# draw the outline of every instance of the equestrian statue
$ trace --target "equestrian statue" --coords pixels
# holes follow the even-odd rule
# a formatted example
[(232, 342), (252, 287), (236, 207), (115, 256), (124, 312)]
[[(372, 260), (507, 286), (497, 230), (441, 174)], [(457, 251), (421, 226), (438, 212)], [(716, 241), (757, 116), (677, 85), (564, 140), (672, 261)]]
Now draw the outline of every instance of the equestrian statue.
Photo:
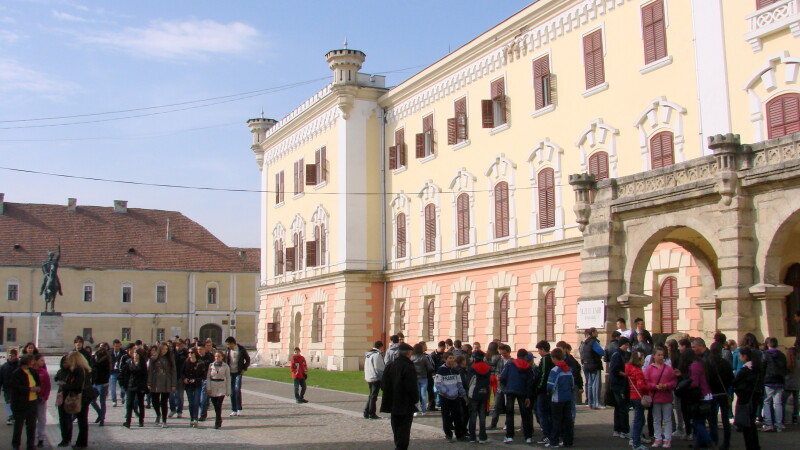
[(42, 263), (42, 270), (44, 276), (42, 286), (40, 290), (40, 295), (44, 294), (45, 306), (45, 313), (49, 304), (50, 308), (50, 312), (54, 312), (55, 299), (57, 294), (63, 296), (60, 280), (57, 274), (59, 262), (61, 255), (61, 249), (59, 244), (56, 253), (48, 252), (48, 259)]

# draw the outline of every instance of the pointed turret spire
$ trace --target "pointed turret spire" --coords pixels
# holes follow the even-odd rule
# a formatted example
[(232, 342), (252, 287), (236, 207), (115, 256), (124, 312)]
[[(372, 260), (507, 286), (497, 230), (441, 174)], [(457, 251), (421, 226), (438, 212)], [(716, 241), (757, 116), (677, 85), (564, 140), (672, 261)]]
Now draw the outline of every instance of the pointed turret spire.
[(343, 47), (345, 49), (349, 48), (348, 47), (348, 41), (346, 35), (345, 37)]

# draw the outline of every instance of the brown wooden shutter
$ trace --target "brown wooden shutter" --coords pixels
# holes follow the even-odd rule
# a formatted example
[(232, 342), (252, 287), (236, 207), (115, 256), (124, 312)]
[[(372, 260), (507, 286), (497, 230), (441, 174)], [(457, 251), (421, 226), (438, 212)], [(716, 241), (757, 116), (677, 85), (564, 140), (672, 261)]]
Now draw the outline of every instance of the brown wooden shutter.
[(316, 342), (322, 342), (323, 336), (323, 324), (324, 326), (323, 317), (323, 310), (321, 305), (316, 308)]
[(555, 288), (550, 288), (545, 295), (545, 335), (544, 339), (551, 342), (555, 340), (555, 308), (556, 304), (555, 293)]
[(404, 142), (404, 129), (400, 129), (395, 131), (395, 144), (397, 151), (398, 167), (405, 167), (407, 164), (405, 143)]
[(280, 259), (282, 255), (282, 251), (280, 247), (280, 243), (277, 239), (274, 243), (274, 276), (277, 276), (281, 274), (281, 270)]
[(280, 172), (275, 174), (275, 203), (277, 204), (281, 203), (280, 179), (281, 177), (282, 172)]
[(427, 341), (434, 341), (435, 316), (435, 300), (431, 299), (428, 304), (427, 331)]
[(481, 100), (482, 120), (482, 128), (494, 128), (493, 100), (489, 99), (489, 100)]
[(404, 213), (397, 214), (396, 223), (397, 232), (396, 243), (396, 258), (400, 259), (406, 257), (406, 217)]
[(285, 250), (286, 257), (285, 264), (286, 268), (286, 272), (291, 272), (295, 271), (295, 247), (287, 247)]
[(432, 252), (436, 250), (436, 228), (435, 205), (429, 203), (425, 208), (425, 252)]
[(319, 179), (321, 183), (328, 180), (327, 154), (326, 147), (324, 146), (319, 150), (320, 154), (320, 160)]
[(509, 339), (508, 334), (508, 328), (509, 322), (508, 318), (509, 302), (509, 293), (504, 293), (500, 300), (500, 329), (500, 333), (499, 339), (503, 342), (508, 342)]
[(299, 172), (298, 167), (298, 161), (295, 161), (294, 164), (294, 173), (293, 171), (294, 177), (294, 193), (295, 195), (299, 193), (299, 191), (298, 184), (299, 186), (298, 177)]
[(780, 0), (757, 0), (756, 3), (756, 8), (759, 9), (766, 7)]
[(389, 148), (389, 168), (390, 170), (394, 170), (398, 168), (397, 159), (397, 148), (396, 146), (392, 146), (390, 147)]
[(399, 328), (398, 332), (401, 332), (405, 330), (405, 302), (401, 302), (398, 314), (399, 318)]
[(425, 158), (425, 133), (419, 133), (415, 135), (416, 153), (416, 159)]
[(668, 166), (674, 164), (674, 152), (673, 143), (674, 137), (672, 132), (668, 131), (663, 131), (653, 136), (650, 140), (651, 162), (651, 169), (655, 169)]
[(461, 246), (469, 244), (470, 217), (469, 212), (469, 196), (465, 193), (461, 193), (457, 199), (457, 245)]
[(465, 343), (469, 341), (469, 325), (470, 327), (469, 318), (469, 296), (465, 296), (462, 300), (461, 315), (461, 341)]
[(321, 223), (318, 227), (319, 232), (318, 239), (320, 243), (320, 253), (318, 259), (318, 265), (325, 265), (326, 259), (326, 252), (327, 248), (326, 244), (325, 225)]
[(425, 156), (435, 153), (434, 148), (435, 148), (434, 139), (433, 115), (429, 114), (423, 118), (423, 133), (430, 135), (430, 144), (429, 153), (425, 155)]
[(651, 63), (667, 56), (665, 20), (664, 8), (662, 0), (658, 0), (647, 5), (642, 8), (642, 20), (645, 55), (645, 64)]
[(298, 193), (303, 193), (304, 191), (304, 170), (305, 168), (304, 159), (301, 159), (298, 163), (298, 171), (299, 169), (298, 179), (299, 183), (298, 184), (299, 189)]
[(507, 182), (500, 182), (495, 186), (494, 195), (495, 217), (495, 238), (507, 237), (509, 234), (509, 207), (508, 186)]
[(455, 145), (457, 142), (457, 118), (447, 118), (447, 127), (448, 145)]
[(506, 108), (506, 101), (505, 88), (504, 77), (496, 80), (491, 83), (490, 87), (491, 101), (499, 103), (500, 107), (501, 115), (500, 120), (502, 124), (506, 123), (507, 119)]
[(318, 183), (317, 172), (318, 164), (306, 164), (305, 167), (306, 173), (305, 180), (305, 184), (308, 185), (314, 186)]
[(468, 139), (467, 120), (467, 111), (466, 98), (461, 98), (455, 102), (454, 109), (455, 109), (456, 129), (456, 137), (457, 141), (462, 141)]
[(604, 67), (602, 43), (602, 30), (598, 30), (583, 37), (586, 90), (604, 83)]
[(275, 334), (275, 323), (271, 322), (267, 324), (268, 343), (269, 342), (277, 342)]
[(280, 202), (284, 202), (285, 190), (285, 172), (281, 170), (280, 175), (280, 190), (279, 188), (280, 194)]
[(677, 302), (679, 295), (677, 284), (677, 278), (670, 276), (663, 281), (660, 291), (661, 303), (661, 333), (675, 333), (678, 331), (676, 325), (678, 318)]
[(305, 246), (306, 244), (306, 267), (313, 267), (317, 266), (317, 241), (306, 241)]
[(788, 93), (775, 98), (767, 103), (767, 116), (768, 140), (795, 133), (800, 132), (800, 94), (792, 93)]
[(535, 103), (535, 109), (540, 109), (550, 104), (550, 93), (544, 91), (550, 89), (549, 84), (550, 71), (549, 64), (549, 56), (544, 56), (534, 61), (533, 65), (534, 79)]
[(550, 228), (555, 226), (555, 199), (554, 176), (554, 172), (552, 168), (547, 168), (539, 172), (538, 179), (539, 207), (539, 225), (540, 229)]
[(608, 156), (606, 152), (598, 152), (589, 157), (589, 174), (594, 175), (596, 180), (599, 181), (608, 178), (609, 176)]

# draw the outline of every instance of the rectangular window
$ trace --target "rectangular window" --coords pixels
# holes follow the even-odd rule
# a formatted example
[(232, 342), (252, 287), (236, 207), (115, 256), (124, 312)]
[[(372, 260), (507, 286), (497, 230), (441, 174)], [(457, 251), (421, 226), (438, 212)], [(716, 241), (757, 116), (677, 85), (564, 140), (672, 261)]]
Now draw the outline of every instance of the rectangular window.
[(18, 301), (19, 285), (14, 283), (15, 284), (8, 284), (7, 287), (7, 300), (10, 301)]
[(756, 5), (757, 9), (762, 9), (780, 0), (756, 0)]
[(17, 329), (15, 328), (7, 328), (6, 331), (6, 341), (9, 342), (16, 342), (17, 338)]
[(602, 30), (598, 30), (587, 35), (583, 39), (585, 76), (587, 90), (605, 82), (604, 73), (603, 45), (602, 40)]
[(665, 21), (665, 13), (663, 0), (657, 0), (642, 7), (642, 31), (644, 43), (645, 65), (659, 60), (667, 56)]
[(535, 109), (538, 110), (543, 108), (552, 104), (552, 92), (553, 90), (552, 75), (550, 71), (549, 54), (534, 61), (533, 65), (534, 79), (535, 105)]
[(156, 302), (159, 303), (166, 303), (167, 299), (167, 287), (164, 285), (160, 285), (156, 286)]
[(275, 243), (275, 276), (282, 275), (284, 270), (284, 264), (283, 241), (278, 239)]
[(428, 204), (425, 208), (424, 218), (425, 222), (425, 252), (432, 252), (436, 250), (436, 219), (435, 204)]
[(86, 302), (93, 302), (93, 288), (94, 286), (90, 284), (87, 284), (83, 286), (83, 301)]
[(92, 330), (92, 328), (83, 328), (82, 332), (82, 336), (85, 342), (89, 343), (93, 343)]
[(284, 202), (284, 194), (285, 190), (284, 185), (284, 175), (285, 173), (282, 169), (280, 172), (276, 173), (275, 178), (275, 193), (276, 197), (275, 200), (276, 204), (280, 204)]
[(165, 329), (163, 328), (157, 328), (156, 331), (156, 341), (161, 342), (165, 340)]
[(466, 141), (468, 138), (467, 125), (467, 112), (466, 97), (462, 97), (454, 102), (454, 117), (448, 120), (448, 145), (454, 145)]
[(132, 287), (130, 286), (123, 286), (122, 289), (122, 303), (131, 303), (132, 301)]
[(121, 338), (123, 342), (130, 341), (131, 339), (131, 328), (122, 328), (121, 331)]
[(275, 343), (280, 342), (280, 324), (276, 322), (271, 322), (267, 324), (268, 338), (268, 342)]
[(315, 151), (315, 163), (306, 165), (306, 171), (305, 184), (308, 185), (315, 186), (327, 181), (327, 170), (326, 151), (326, 147), (323, 146)]
[(406, 257), (406, 215), (403, 213), (399, 213), (396, 218), (396, 258), (400, 259)]
[(300, 161), (295, 161), (294, 166), (294, 196), (304, 192), (304, 174), (305, 168), (303, 159), (298, 160)]
[(406, 158), (406, 149), (404, 139), (404, 129), (402, 128), (395, 131), (395, 145), (389, 148), (389, 162), (390, 170), (394, 170), (406, 166), (407, 163)]
[(208, 304), (211, 305), (216, 305), (218, 300), (218, 296), (217, 287), (209, 287), (207, 292), (207, 296)]
[(555, 226), (555, 199), (554, 176), (554, 170), (551, 168), (546, 168), (539, 172), (538, 177), (539, 211), (539, 229), (551, 228)]
[(507, 123), (507, 100), (505, 88), (505, 82), (504, 78), (500, 78), (491, 82), (490, 87), (490, 99), (482, 100), (482, 128), (494, 128)]
[(422, 118), (423, 132), (416, 135), (416, 158), (424, 158), (433, 154), (434, 152), (434, 138), (433, 115), (430, 114)]

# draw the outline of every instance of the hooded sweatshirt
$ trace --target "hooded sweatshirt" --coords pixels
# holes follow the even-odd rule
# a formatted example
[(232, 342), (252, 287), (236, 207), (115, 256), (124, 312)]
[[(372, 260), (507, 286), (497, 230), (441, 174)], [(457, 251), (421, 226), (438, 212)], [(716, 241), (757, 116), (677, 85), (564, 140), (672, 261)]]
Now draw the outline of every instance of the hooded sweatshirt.
[(385, 363), (382, 355), (378, 349), (374, 348), (373, 349), (365, 353), (365, 359), (364, 372), (365, 380), (367, 383), (380, 381), (385, 368)]
[(399, 343), (392, 343), (387, 350), (385, 354), (384, 361), (385, 365), (397, 358), (398, 352)]
[(291, 367), (292, 379), (307, 379), (307, 364), (305, 359), (302, 355), (296, 354), (292, 356)]
[(505, 387), (504, 392), (507, 394), (512, 394), (529, 398), (533, 396), (533, 391), (534, 377), (533, 372), (529, 363), (521, 359), (514, 359), (505, 365), (500, 377), (501, 381)]
[(547, 382), (547, 391), (551, 396), (551, 401), (554, 403), (568, 402), (573, 400), (573, 394), (574, 380), (572, 371), (568, 364), (564, 361), (558, 361), (550, 371)]
[(466, 392), (462, 383), (462, 379), (460, 374), (460, 370), (456, 367), (450, 367), (444, 364), (437, 370), (434, 380), (434, 384), (436, 389), (440, 395), (450, 400), (466, 397)]
[(466, 389), (467, 396), (470, 400), (479, 401), (484, 401), (489, 398), (491, 387), (490, 376), (491, 366), (480, 360), (467, 369), (467, 375), (468, 381)]

